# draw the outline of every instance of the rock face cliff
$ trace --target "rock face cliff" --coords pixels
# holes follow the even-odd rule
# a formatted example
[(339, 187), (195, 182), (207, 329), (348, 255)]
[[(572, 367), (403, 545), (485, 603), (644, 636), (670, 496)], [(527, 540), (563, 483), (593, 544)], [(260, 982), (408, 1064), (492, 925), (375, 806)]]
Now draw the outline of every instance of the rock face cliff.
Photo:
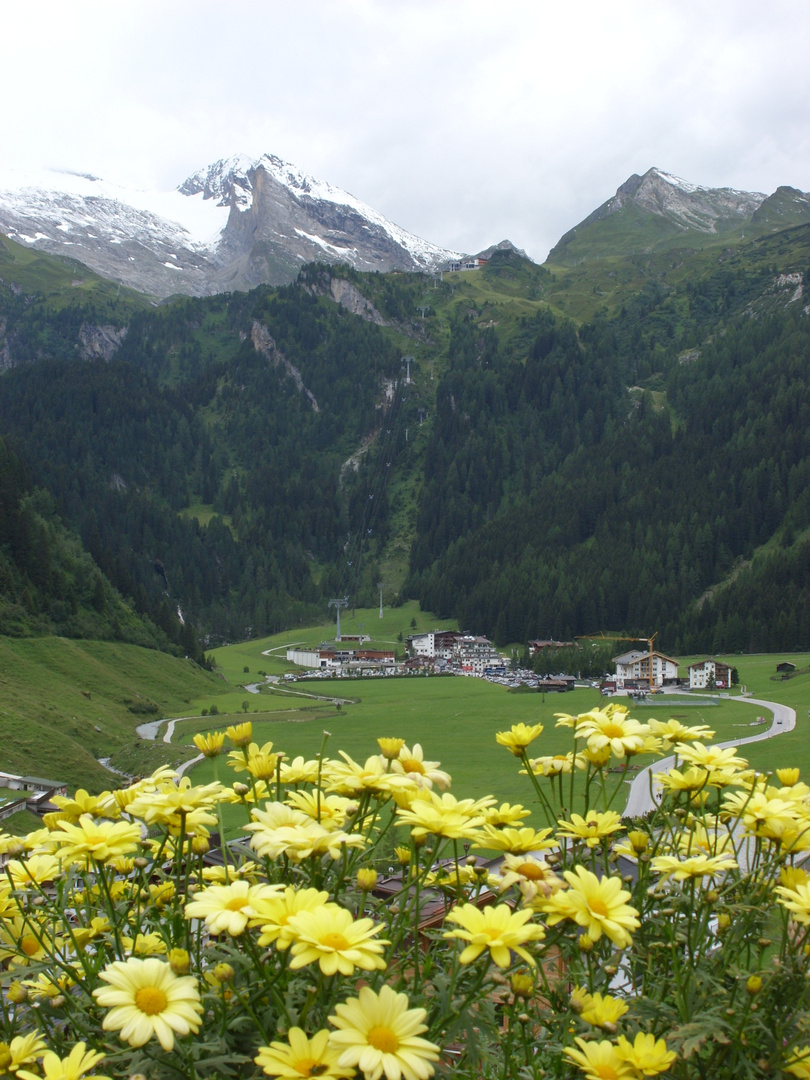
[(634, 174), (619, 187), (614, 195), (563, 236), (548, 256), (550, 262), (573, 264), (589, 257), (646, 252), (676, 247), (702, 248), (728, 237), (741, 238), (794, 224), (810, 221), (810, 196), (791, 188), (780, 188), (771, 196), (728, 188), (710, 188), (694, 184), (653, 167), (641, 176)]
[(221, 160), (193, 175), (172, 192), (148, 192), (113, 184), (93, 176), (59, 172), (30, 176), (7, 170), (0, 178), (0, 231), (28, 246), (77, 259), (102, 275), (162, 299), (177, 293), (199, 295), (290, 282), (307, 262), (345, 263), (359, 270), (426, 270), (459, 256), (408, 233), (347, 192), (315, 178), (270, 154), (254, 161), (241, 156)]

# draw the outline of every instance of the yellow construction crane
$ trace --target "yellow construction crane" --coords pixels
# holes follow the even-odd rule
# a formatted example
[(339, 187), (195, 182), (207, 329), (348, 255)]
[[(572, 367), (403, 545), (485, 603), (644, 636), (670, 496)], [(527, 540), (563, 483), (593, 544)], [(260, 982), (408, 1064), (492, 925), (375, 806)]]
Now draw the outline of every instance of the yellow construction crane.
[(654, 649), (654, 641), (657, 636), (658, 632), (655, 632), (651, 637), (635, 636), (613, 635), (601, 633), (593, 635), (576, 635), (575, 640), (615, 641), (638, 642), (642, 641), (647, 643), (649, 652), (649, 671), (647, 675), (640, 675), (638, 679), (646, 681), (651, 688), (654, 685), (652, 656)]

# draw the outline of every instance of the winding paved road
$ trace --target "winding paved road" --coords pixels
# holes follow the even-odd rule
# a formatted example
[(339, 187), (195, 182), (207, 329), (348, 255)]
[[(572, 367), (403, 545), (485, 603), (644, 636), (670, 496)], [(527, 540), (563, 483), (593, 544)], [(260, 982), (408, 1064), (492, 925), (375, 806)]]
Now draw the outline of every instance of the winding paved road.
[[(639, 772), (632, 782), (624, 815), (628, 817), (642, 816), (655, 808), (654, 797), (659, 794), (661, 785), (651, 778), (653, 772), (665, 771), (674, 767), (675, 757), (673, 755), (651, 764)], [(720, 747), (734, 747), (765, 740), (794, 729), (796, 725), (796, 711), (790, 707), (774, 702), (748, 697), (737, 699), (773, 711), (773, 720), (771, 726), (766, 730), (753, 735), (719, 743)]]

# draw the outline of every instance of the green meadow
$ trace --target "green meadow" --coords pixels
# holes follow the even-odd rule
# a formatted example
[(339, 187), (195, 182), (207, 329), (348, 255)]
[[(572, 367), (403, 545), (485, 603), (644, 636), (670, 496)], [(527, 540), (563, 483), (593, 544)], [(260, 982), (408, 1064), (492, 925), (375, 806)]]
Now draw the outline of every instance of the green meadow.
[[(605, 702), (593, 687), (563, 694), (543, 695), (535, 691), (516, 691), (475, 679), (418, 676), (266, 682), (260, 672), (279, 676), (293, 668), (286, 660), (286, 646), (334, 639), (334, 623), (318, 626), (224, 647), (213, 651), (214, 672), (207, 672), (188, 661), (128, 645), (59, 639), (0, 639), (0, 769), (48, 777), (97, 791), (115, 782), (100, 759), (127, 774), (144, 775), (165, 762), (174, 766), (197, 756), (192, 735), (251, 719), (256, 743), (269, 742), (290, 756), (314, 757), (328, 731), (327, 754), (335, 757), (341, 749), (359, 761), (376, 752), (378, 736), (397, 736), (422, 745), (426, 759), (437, 761), (453, 776), (453, 792), (462, 797), (492, 794), (500, 800), (534, 805), (530, 780), (519, 775), (518, 761), (495, 741), (496, 733), (518, 723), (543, 723), (544, 731), (530, 751), (536, 756), (569, 750), (569, 731), (555, 727), (555, 712), (580, 713)], [(742, 685), (757, 698), (782, 702), (797, 709), (797, 729), (740, 751), (761, 771), (786, 764), (799, 765), (809, 774), (810, 654), (724, 657), (738, 668), (741, 683), (728, 698), (653, 697), (629, 707), (637, 719), (678, 717), (685, 723), (706, 723), (716, 731), (717, 741), (741, 738), (758, 731), (750, 723), (767, 711), (741, 695)], [(415, 630), (451, 627), (411, 604), (379, 614), (377, 609), (342, 612), (342, 632), (370, 634), (374, 646), (404, 650), (402, 639)], [(160, 724), (157, 740), (141, 739), (136, 730), (142, 723), (178, 718), (169, 744), (163, 742), (167, 723)], [(213, 763), (205, 761), (192, 768), (191, 777), (202, 782), (213, 777)], [(796, 666), (795, 678), (776, 678), (776, 664), (787, 658)], [(227, 779), (226, 768), (219, 760), (220, 779)], [(683, 658), (680, 671), (685, 674), (690, 658)], [(613, 773), (620, 790), (625, 777)], [(632, 764), (645, 765), (650, 760), (639, 757)]]
[[(570, 748), (569, 730), (556, 728), (555, 712), (580, 713), (606, 702), (595, 688), (584, 688), (563, 694), (543, 695), (535, 691), (513, 691), (481, 680), (438, 676), (313, 680), (251, 696), (248, 717), (254, 725), (254, 742), (270, 742), (290, 756), (312, 757), (321, 747), (325, 732), (329, 732), (326, 753), (333, 757), (342, 749), (358, 761), (378, 751), (376, 740), (379, 736), (397, 736), (422, 745), (426, 759), (440, 761), (453, 778), (453, 792), (461, 798), (491, 794), (502, 800), (533, 806), (535, 798), (529, 779), (519, 775), (519, 764), (510, 752), (496, 744), (495, 734), (517, 723), (543, 723), (544, 732), (532, 746), (532, 756), (565, 752)], [(758, 769), (809, 759), (804, 723), (810, 702), (810, 674), (786, 682), (770, 680), (779, 657), (730, 658), (738, 668), (742, 682), (759, 697), (792, 704), (800, 714), (796, 732), (741, 750)], [(716, 742), (745, 737), (763, 729), (751, 725), (768, 711), (736, 693), (730, 697), (653, 696), (643, 703), (626, 702), (637, 719), (678, 717), (685, 724), (705, 723), (716, 731)], [(175, 729), (174, 741), (190, 740), (195, 731), (220, 729), (238, 719), (238, 715), (180, 722)], [(224, 670), (235, 668), (255, 643), (218, 649), (213, 658)], [(192, 770), (193, 779), (203, 781), (214, 778), (214, 765), (206, 760)], [(340, 708), (329, 702), (297, 697), (298, 692), (340, 698)], [(654, 759), (640, 756), (632, 763), (641, 767)], [(625, 781), (618, 769), (611, 780), (619, 786)], [(793, 657), (798, 670), (810, 660)], [(227, 778), (225, 767), (218, 762), (219, 779)], [(623, 806), (622, 795), (617, 793), (615, 807)]]

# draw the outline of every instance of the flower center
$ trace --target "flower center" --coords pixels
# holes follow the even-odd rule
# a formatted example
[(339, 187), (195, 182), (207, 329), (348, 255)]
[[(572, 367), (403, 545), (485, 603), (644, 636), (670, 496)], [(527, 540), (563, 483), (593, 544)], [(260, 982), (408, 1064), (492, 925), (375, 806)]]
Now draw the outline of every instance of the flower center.
[(225, 906), (227, 910), (234, 911), (240, 911), (249, 904), (249, 900), (245, 897), (240, 897), (233, 897), (227, 901)]
[(607, 906), (602, 898), (598, 896), (589, 899), (589, 906), (592, 913), (603, 917), (608, 914), (608, 910)]
[(158, 987), (148, 986), (139, 989), (135, 995), (135, 1005), (141, 1012), (149, 1016), (153, 1016), (162, 1012), (167, 1008), (168, 1000), (164, 991)]
[(605, 1064), (597, 1064), (591, 1066), (594, 1070), (601, 1080), (618, 1080), (619, 1074), (613, 1066)]
[(410, 758), (401, 761), (401, 765), (406, 773), (416, 773), (424, 775), (425, 773), (425, 769), (422, 763), (417, 759)]
[(520, 865), (517, 869), (517, 873), (529, 880), (535, 881), (544, 879), (544, 872), (543, 868), (534, 863), (526, 862)]
[(345, 950), (349, 948), (349, 944), (346, 938), (341, 934), (337, 932), (329, 932), (322, 936), (320, 940), (320, 944), (325, 947), (333, 949), (337, 951)]
[(616, 738), (620, 737), (624, 734), (624, 730), (622, 726), (614, 722), (603, 725), (602, 732), (610, 738)]
[(383, 1053), (390, 1054), (395, 1054), (399, 1047), (399, 1041), (396, 1035), (389, 1027), (381, 1026), (376, 1026), (369, 1030), (367, 1037), (369, 1044)]
[(325, 1071), (323, 1066), (317, 1059), (310, 1057), (306, 1057), (297, 1060), (292, 1063), (292, 1067), (302, 1076), (307, 1078), (320, 1075)]
[(20, 944), (21, 948), (25, 955), (30, 957), (35, 955), (39, 950), (39, 943), (35, 937), (31, 935), (24, 935), (21, 939)]

